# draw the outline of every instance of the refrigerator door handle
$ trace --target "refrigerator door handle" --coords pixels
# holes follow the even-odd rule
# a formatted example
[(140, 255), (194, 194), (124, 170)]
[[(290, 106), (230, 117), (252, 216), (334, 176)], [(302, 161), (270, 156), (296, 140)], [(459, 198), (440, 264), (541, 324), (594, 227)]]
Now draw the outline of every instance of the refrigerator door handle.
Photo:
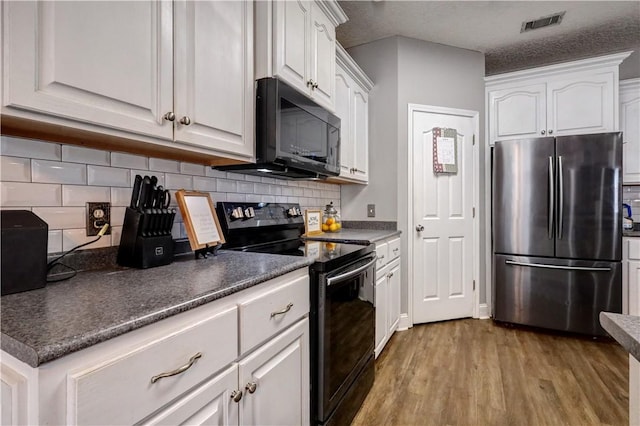
[(549, 164), (548, 168), (549, 188), (549, 198), (548, 221), (548, 238), (553, 240), (553, 220), (555, 208), (554, 204), (555, 200), (554, 172), (553, 167), (553, 156), (548, 156)]
[(505, 263), (510, 265), (523, 266), (529, 267), (551, 269), (570, 270), (589, 271), (593, 271), (597, 272), (600, 271), (604, 272), (613, 270), (609, 267), (591, 267), (569, 266), (565, 266), (545, 264), (535, 263), (520, 262), (508, 260), (505, 260)]
[(558, 226), (558, 230), (557, 235), (558, 235), (558, 239), (562, 239), (563, 235), (563, 218), (564, 190), (563, 173), (563, 169), (562, 156), (558, 156), (558, 210), (558, 218), (557, 222)]

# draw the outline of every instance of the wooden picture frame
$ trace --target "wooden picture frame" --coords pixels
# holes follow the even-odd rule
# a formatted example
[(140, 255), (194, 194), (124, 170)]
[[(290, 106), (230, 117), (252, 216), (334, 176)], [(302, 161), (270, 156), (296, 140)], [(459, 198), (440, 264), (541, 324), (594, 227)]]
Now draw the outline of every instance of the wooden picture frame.
[(305, 235), (307, 236), (323, 234), (322, 227), (322, 210), (305, 210)]
[(216, 245), (225, 241), (215, 209), (212, 199), (208, 193), (195, 191), (187, 191), (182, 189), (175, 192), (177, 203), (180, 209), (191, 248), (195, 251)]

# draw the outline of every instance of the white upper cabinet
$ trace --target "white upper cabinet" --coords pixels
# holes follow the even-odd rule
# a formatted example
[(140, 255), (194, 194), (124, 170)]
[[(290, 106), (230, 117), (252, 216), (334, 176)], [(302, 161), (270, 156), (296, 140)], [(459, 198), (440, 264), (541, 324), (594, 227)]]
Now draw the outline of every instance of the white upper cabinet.
[(491, 145), (497, 140), (609, 132), (618, 130), (618, 66), (631, 52), (617, 54), (505, 74), (485, 78), (486, 85), (488, 140)]
[(247, 156), (253, 155), (253, 101), (253, 9), (251, 1), (182, 1), (175, 3), (174, 21), (175, 25), (175, 87), (176, 141), (221, 151), (228, 151)]
[(368, 111), (369, 107), (368, 96), (369, 92), (373, 87), (373, 83), (364, 73), (341, 46), (337, 44), (337, 63), (335, 77), (335, 96), (336, 114), (341, 120), (341, 134), (340, 157), (341, 172), (339, 177), (331, 179), (335, 181), (358, 183), (368, 183)]
[(253, 3), (228, 1), (173, 2), (169, 1), (84, 2), (28, 1), (3, 3), (3, 51), (6, 59), (3, 65), (3, 115), (20, 117), (187, 150), (237, 159), (251, 160), (254, 154), (253, 139)]
[(336, 1), (310, 1), (293, 0), (289, 1), (256, 1), (256, 78), (271, 77), (276, 76), (328, 109), (334, 112), (335, 82), (335, 48), (336, 44), (335, 29), (337, 25), (346, 22), (347, 18)]
[(162, 119), (164, 113), (173, 109), (173, 47), (172, 3), (168, 2), (71, 2), (43, 1), (39, 2), (7, 2), (3, 4), (3, 51), (5, 55), (3, 105), (21, 110), (37, 112), (171, 140), (174, 126)]
[(640, 78), (635, 79), (620, 81), (620, 129), (623, 133), (623, 183), (628, 184), (640, 184)]

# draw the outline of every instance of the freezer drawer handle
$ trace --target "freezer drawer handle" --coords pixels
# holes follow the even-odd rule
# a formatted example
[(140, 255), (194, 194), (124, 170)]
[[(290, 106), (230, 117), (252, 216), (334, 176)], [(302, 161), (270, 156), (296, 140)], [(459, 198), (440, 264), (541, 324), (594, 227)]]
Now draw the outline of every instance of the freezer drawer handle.
[(611, 271), (611, 267), (590, 267), (568, 266), (564, 266), (544, 264), (535, 263), (515, 262), (517, 261), (506, 260), (505, 263), (511, 265), (523, 266), (540, 268), (553, 269), (568, 270), (591, 271)]
[(557, 233), (559, 239), (563, 239), (563, 218), (564, 196), (564, 186), (563, 165), (562, 156), (558, 156), (558, 193), (559, 191), (558, 200), (558, 220), (557, 224), (558, 228)]
[(554, 182), (554, 176), (553, 157), (549, 156), (548, 158), (549, 162), (548, 170), (549, 188), (549, 198), (548, 221), (548, 238), (553, 240), (553, 219), (555, 208), (554, 203), (555, 199)]

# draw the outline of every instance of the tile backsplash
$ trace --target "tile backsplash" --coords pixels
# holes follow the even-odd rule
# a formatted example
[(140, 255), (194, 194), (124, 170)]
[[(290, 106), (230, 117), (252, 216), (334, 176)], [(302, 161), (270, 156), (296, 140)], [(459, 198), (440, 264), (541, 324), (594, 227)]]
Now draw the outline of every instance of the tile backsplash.
[[(0, 136), (0, 187), (1, 191), (0, 208), (31, 210), (49, 225), (48, 252), (53, 253), (66, 251), (95, 237), (86, 237), (85, 226), (86, 202), (111, 202), (112, 235), (106, 235), (86, 249), (119, 245), (125, 209), (130, 203), (132, 186), (135, 175), (156, 175), (159, 184), (170, 190), (184, 189), (208, 192), (214, 201), (299, 203), (303, 209), (321, 209), (332, 200), (339, 209), (340, 203), (340, 185), (311, 181), (291, 181), (218, 171), (202, 165), (122, 153), (105, 151), (75, 146), (7, 136)], [(174, 238), (186, 238), (182, 217), (178, 214), (172, 232)], [(175, 198), (172, 193), (172, 205), (176, 207)]]
[[(633, 220), (635, 222), (640, 222), (640, 185), (631, 185), (623, 187), (623, 203), (629, 204), (632, 210)], [(623, 214), (626, 215), (626, 211), (623, 211)]]

